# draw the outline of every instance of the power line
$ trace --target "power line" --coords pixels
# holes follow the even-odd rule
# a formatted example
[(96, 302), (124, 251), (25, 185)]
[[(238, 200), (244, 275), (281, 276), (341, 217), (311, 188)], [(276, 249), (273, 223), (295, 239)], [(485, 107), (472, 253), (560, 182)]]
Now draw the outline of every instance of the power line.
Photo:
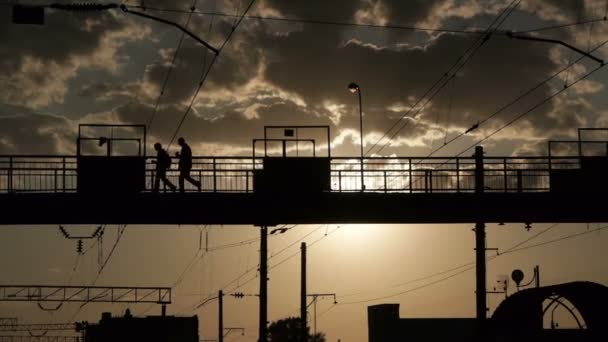
[(169, 147), (171, 146), (189, 113), (190, 113), (200, 91), (208, 77), (209, 74), (216, 62), (219, 55), (227, 44), (242, 21), (244, 17), (248, 12), (251, 8), (255, 2), (255, 0), (251, 0), (248, 6), (235, 24), (225, 40), (221, 46), (217, 49), (218, 53), (214, 54), (214, 56), (210, 64), (199, 83), (198, 86), (193, 95), (189, 105), (182, 117), (171, 140), (170, 139)]
[(93, 285), (96, 283), (112, 256), (122, 237), (123, 236), (126, 229), (126, 225), (119, 225), (118, 227), (117, 234), (117, 238), (109, 253), (107, 257), (101, 266), (97, 275), (94, 281), (93, 280)]
[[(297, 251), (275, 264), (268, 268), (271, 270), (281, 265), (299, 255), (300, 255), (301, 251)], [(333, 230), (314, 241), (308, 245), (308, 249), (314, 245), (330, 235), (334, 233), (340, 229), (340, 226), (337, 226), (337, 228)], [(230, 291), (234, 291), (252, 281), (256, 278), (254, 277), (241, 284), (234, 289)]]
[[(581, 56), (572, 63), (558, 71), (506, 104), (502, 107), (482, 120), (478, 122), (463, 132), (454, 137), (428, 154), (419, 161), (414, 166), (419, 164), (426, 159), (443, 149), (448, 145), (463, 137), (472, 131), (477, 129), (483, 124), (504, 111), (545, 84), (549, 82), (581, 61), (586, 56)], [(496, 134), (503, 129), (511, 125), (523, 117), (529, 114), (544, 104), (576, 84), (590, 76), (597, 71), (605, 66), (605, 63), (589, 73), (570, 84), (565, 86), (559, 91), (546, 98), (508, 123), (482, 139), (473, 144), (455, 156), (450, 157), (437, 166), (441, 166), (458, 157), (465, 153), (472, 148)], [(608, 44), (608, 39), (590, 51), (593, 52)], [(397, 178), (392, 178), (389, 184), (390, 185)], [(414, 184), (421, 180), (417, 179)]]
[[(564, 72), (570, 69), (584, 59), (586, 56), (581, 56), (576, 60), (553, 74), (544, 80), (540, 82), (520, 95), (497, 110), (458, 135), (452, 138), (443, 145), (434, 150), (424, 158), (432, 157), (436, 153), (443, 149), (448, 145), (459, 139), (482, 125), (491, 119), (500, 114), (518, 102), (554, 79)], [(608, 40), (591, 50), (591, 52), (595, 51), (608, 44)]]
[[(303, 236), (299, 238), (291, 244), (269, 257), (269, 260), (277, 256), (282, 253), (286, 250), (304, 239), (314, 233), (325, 227), (327, 225), (320, 225), (320, 226)], [(233, 284), (238, 281), (245, 276), (253, 271), (258, 269), (260, 263), (248, 269), (240, 275), (224, 285), (225, 286), (219, 287), (222, 289), (226, 289)], [(257, 274), (256, 276), (252, 277), (228, 290), (225, 290), (225, 293), (233, 292), (244, 286), (257, 278)], [(269, 268), (270, 271), (275, 268), (298, 255), (299, 255), (300, 251), (290, 255)], [(186, 309), (182, 310), (181, 313), (184, 313), (197, 307), (200, 303), (205, 301), (212, 297), (215, 294), (211, 294), (195, 305), (190, 306)], [(325, 234), (320, 238), (311, 243), (309, 247), (317, 243), (324, 238), (332, 234), (339, 229), (339, 225), (335, 230)]]
[[(429, 275), (413, 279), (397, 284), (389, 288), (396, 288), (434, 278), (468, 267), (475, 264), (475, 261), (471, 261), (460, 265), (446, 270), (437, 272)], [(510, 247), (504, 252), (500, 252), (501, 255), (509, 253), (514, 249), (524, 244), (557, 227), (560, 224), (554, 224), (515, 245)], [(357, 296), (365, 293), (374, 292), (374, 290), (370, 291), (361, 291), (339, 296), (342, 298)]]
[(589, 24), (606, 21), (605, 17), (601, 18), (591, 19), (586, 20), (578, 21), (571, 23), (556, 25), (549, 26), (537, 28), (512, 32), (515, 34), (520, 34), (535, 33), (545, 31), (571, 27)]
[[(452, 76), (442, 84), (442, 85), (414, 114), (410, 116), (413, 119), (420, 114), (427, 104), (429, 104), (438, 93), (447, 85), (468, 62), (484, 44), (489, 38), (491, 34), (495, 33), (496, 31), (506, 20), (514, 11), (522, 0), (520, 0), (511, 8), (505, 9), (506, 14), (493, 30), (491, 28), (492, 24), (488, 29), (489, 33), (484, 39), (463, 62), (456, 70), (452, 72)], [(402, 130), (408, 126), (412, 121), (405, 121), (401, 126), (377, 152), (379, 153), (390, 144), (390, 143), (397, 135)], [(500, 17), (500, 16), (496, 18), (497, 21)], [(414, 106), (412, 109), (416, 107)]]
[[(364, 155), (367, 155), (383, 141), (397, 126), (401, 121), (407, 117), (413, 118), (443, 89), (462, 67), (464, 67), (468, 62), (485, 43), (489, 38), (491, 33), (497, 30), (500, 26), (519, 4), (522, 0), (513, 0), (494, 20), (485, 31), (483, 36), (479, 37), (433, 85), (421, 96), (409, 110), (398, 119), (394, 123), (367, 151)], [(408, 125), (410, 121), (406, 121), (389, 139), (387, 143), (382, 146), (378, 152), (382, 151), (400, 131)], [(431, 93), (431, 97), (423, 104), (417, 112), (410, 116), (414, 110)], [(504, 19), (499, 23), (499, 21), (504, 15)], [(497, 23), (499, 24), (493, 29), (493, 26)]]
[[(151, 125), (154, 120), (158, 110), (162, 96), (163, 96), (171, 74), (175, 66), (175, 63), (185, 37), (185, 33), (186, 32), (182, 31), (178, 44), (173, 55), (171, 63), (168, 69), (161, 87), (161, 89), (151, 116), (149, 120), (147, 128), (149, 132)], [(194, 0), (191, 7), (192, 9), (189, 14), (186, 22), (184, 27), (187, 29), (190, 22), (192, 18), (193, 12), (197, 4), (198, 0)]]
[(486, 136), (470, 146), (455, 156), (456, 157), (460, 156), (472, 148), (485, 141), (489, 139), (504, 129), (512, 125), (519, 120), (537, 109), (573, 86), (586, 79), (593, 74), (606, 66), (606, 64), (602, 64), (578, 79), (573, 82), (569, 85), (562, 88), (558, 91), (552, 94), (532, 107), (527, 110)]
[[(337, 305), (347, 305), (358, 304), (381, 300), (392, 298), (398, 296), (419, 290), (445, 281), (467, 272), (475, 268), (475, 264), (471, 262), (452, 269), (453, 270), (459, 269), (466, 267), (460, 271), (444, 277), (422, 285), (396, 293), (370, 299), (350, 302), (340, 303)], [(527, 239), (516, 244), (500, 254), (486, 258), (487, 261), (491, 261), (497, 258), (501, 255), (504, 255), (529, 248), (517, 248), (520, 246), (557, 227), (560, 224), (554, 224)], [(444, 274), (449, 271), (444, 271), (425, 278), (429, 278), (437, 276), (439, 274)], [(578, 235), (570, 236), (570, 238), (582, 235), (580, 234), (576, 234)], [(553, 242), (539, 244), (539, 246), (548, 244)], [(561, 241), (567, 238), (558, 239), (558, 240)], [(608, 226), (604, 227), (608, 229)]]
[[(368, 28), (427, 32), (440, 33), (466, 34), (483, 35), (485, 30), (450, 29), (434, 28), (413, 26), (393, 24), (377, 25), (379, 24), (365, 24), (353, 22), (337, 21), (299, 18), (278, 17), (251, 15), (246, 15), (243, 19), (281, 22), (322, 25), (335, 26)], [(240, 17), (237, 15), (218, 12), (211, 12), (196, 10), (190, 11), (179, 9), (152, 7), (137, 5), (127, 5), (127, 7), (136, 8), (160, 12), (175, 13), (193, 13), (199, 15), (207, 15), (221, 17)], [(604, 21), (605, 18), (592, 19), (565, 24), (542, 27), (513, 32), (515, 33), (531, 33), (564, 28), (596, 22)]]
[(578, 233), (573, 234), (547, 241), (528, 246), (517, 248), (507, 252), (501, 253), (502, 254), (506, 254), (518, 252), (547, 245), (578, 237), (601, 231), (608, 229), (608, 225), (590, 230)]

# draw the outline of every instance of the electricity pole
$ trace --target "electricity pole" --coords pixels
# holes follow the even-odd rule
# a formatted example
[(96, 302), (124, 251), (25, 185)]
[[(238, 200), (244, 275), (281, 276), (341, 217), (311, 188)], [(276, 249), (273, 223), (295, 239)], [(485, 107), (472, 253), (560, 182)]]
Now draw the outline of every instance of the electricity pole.
[(218, 316), (218, 342), (223, 342), (224, 333), (223, 322), (223, 291), (219, 289), (218, 298), (218, 305), (219, 309)]
[[(476, 255), (476, 315), (478, 326), (478, 331), (483, 334), (487, 316), (486, 310), (487, 306), (486, 293), (486, 238), (485, 223), (480, 221), (475, 224), (475, 235), (476, 247), (475, 251)], [(475, 149), (475, 193), (478, 195), (482, 195), (485, 187), (484, 180), (484, 174), (483, 147), (478, 145)]]
[(301, 303), (301, 342), (308, 342), (307, 315), (307, 278), (306, 273), (307, 269), (306, 248), (306, 243), (302, 241), (301, 246), (301, 299), (300, 297)]
[(267, 293), (268, 271), (267, 262), (268, 246), (267, 248), (268, 226), (261, 226), (260, 231), (261, 242), (260, 245), (260, 283), (259, 296), (260, 300), (259, 315), (259, 342), (267, 342), (267, 301), (268, 303)]

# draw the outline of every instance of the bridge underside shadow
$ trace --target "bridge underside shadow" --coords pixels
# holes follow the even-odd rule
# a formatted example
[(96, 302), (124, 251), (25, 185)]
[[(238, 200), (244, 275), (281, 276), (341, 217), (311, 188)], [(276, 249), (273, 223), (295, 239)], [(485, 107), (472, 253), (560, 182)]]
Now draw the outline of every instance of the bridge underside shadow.
[(374, 223), (378, 224), (499, 222), (564, 223), (608, 222), (608, 211), (599, 193), (509, 193), (462, 194), (344, 193), (323, 193), (314, 195), (297, 193), (257, 194), (251, 193), (186, 193), (118, 195), (110, 197), (74, 194), (0, 194), (0, 225), (85, 224), (134, 224), (151, 225), (200, 224), (249, 225), (300, 224), (351, 224)]

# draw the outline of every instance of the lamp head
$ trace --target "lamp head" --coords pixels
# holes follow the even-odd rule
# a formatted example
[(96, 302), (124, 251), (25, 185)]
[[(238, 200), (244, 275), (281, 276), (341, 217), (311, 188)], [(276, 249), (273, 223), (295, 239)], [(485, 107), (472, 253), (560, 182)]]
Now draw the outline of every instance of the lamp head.
[(524, 278), (524, 272), (519, 269), (517, 269), (513, 271), (511, 275), (512, 280), (516, 282), (517, 286), (519, 287), (521, 282)]
[(353, 82), (352, 82), (348, 85), (348, 89), (351, 93), (355, 93), (358, 92), (360, 88), (359, 85)]

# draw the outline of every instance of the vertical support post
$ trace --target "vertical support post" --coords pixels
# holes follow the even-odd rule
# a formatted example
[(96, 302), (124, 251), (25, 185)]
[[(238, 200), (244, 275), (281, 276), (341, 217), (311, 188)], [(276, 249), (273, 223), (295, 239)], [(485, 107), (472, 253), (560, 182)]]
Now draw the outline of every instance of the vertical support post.
[(259, 337), (258, 342), (267, 342), (267, 304), (268, 300), (267, 295), (268, 270), (267, 263), (267, 253), (268, 255), (267, 240), (268, 229), (265, 225), (260, 228), (261, 235), (260, 262), (260, 281), (259, 298), (260, 302), (259, 313)]
[[(486, 297), (486, 240), (485, 223), (480, 221), (475, 224), (476, 266), (476, 315), (480, 337), (484, 337), (486, 319), (487, 315), (486, 310), (487, 306)], [(475, 150), (475, 194), (483, 194), (485, 186), (484, 183), (484, 172), (483, 147), (477, 146)]]
[(361, 169), (361, 192), (365, 191), (364, 174), (364, 157), (363, 136), (364, 136), (363, 131), (363, 123), (362, 102), (362, 98), (361, 89), (358, 87), (357, 91), (359, 98), (360, 123), (360, 153), (361, 161), (360, 159)]
[(301, 246), (301, 296), (300, 301), (301, 309), (301, 342), (308, 342), (307, 316), (307, 258), (306, 243), (302, 241)]
[(388, 191), (387, 186), (388, 188), (387, 177), (387, 172), (385, 169), (383, 172), (384, 188), (384, 193), (387, 193)]
[(475, 193), (480, 194), (484, 192), (485, 184), (484, 174), (483, 147), (477, 146), (475, 149)]
[(215, 156), (212, 160), (212, 165), (213, 169), (212, 174), (213, 172), (213, 191), (214, 193), (217, 192), (217, 168), (216, 159)]
[(224, 331), (223, 324), (223, 291), (219, 289), (218, 298), (218, 305), (219, 309), (218, 316), (218, 342), (223, 342), (223, 336), (224, 338), (223, 329)]
[(316, 335), (317, 333), (317, 296), (315, 296), (313, 300), (314, 306), (314, 328), (313, 335)]
[(8, 191), (9, 193), (13, 192), (13, 157), (11, 156), (9, 156), (9, 160), (8, 179)]
[(161, 307), (161, 317), (165, 317), (166, 315), (166, 304), (162, 304)]
[(539, 267), (537, 264), (534, 269), (535, 277), (535, 284), (536, 288), (540, 288), (540, 272)]
[(282, 143), (282, 156), (284, 159), (287, 155), (287, 151), (286, 140), (283, 140)]
[(517, 185), (517, 192), (520, 193), (523, 191), (523, 179), (522, 170), (517, 169), (519, 170), (516, 171)]
[(63, 157), (62, 160), (62, 180), (63, 192), (67, 191), (66, 190), (66, 157)]
[(412, 162), (411, 158), (408, 158), (408, 162), (409, 166), (408, 171), (409, 169), (409, 189), (411, 194), (413, 191), (412, 187), (413, 181), (412, 183), (413, 173), (412, 166)]
[(504, 180), (504, 191), (505, 193), (508, 192), (508, 167), (507, 160), (508, 159), (504, 158), (503, 163), (503, 170), (504, 176), (503, 174)]
[(456, 161), (456, 181), (457, 191), (459, 194), (460, 190), (460, 160), (457, 156)]
[(476, 316), (479, 324), (482, 326), (486, 319), (486, 310), (487, 306), (486, 297), (486, 240), (485, 223), (481, 222), (477, 222), (475, 226), (476, 254)]

